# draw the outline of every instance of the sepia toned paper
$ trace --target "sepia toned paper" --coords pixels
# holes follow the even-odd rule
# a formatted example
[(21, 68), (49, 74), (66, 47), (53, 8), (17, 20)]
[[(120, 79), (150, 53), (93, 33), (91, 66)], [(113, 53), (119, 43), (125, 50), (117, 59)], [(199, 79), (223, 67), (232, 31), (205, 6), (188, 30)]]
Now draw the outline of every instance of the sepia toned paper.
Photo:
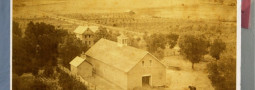
[(236, 0), (138, 0), (53, 0), (44, 0), (40, 1), (30, 0), (13, 0), (12, 35), (12, 89), (15, 90), (106, 90), (236, 90), (236, 34), (237, 29), (236, 10)]

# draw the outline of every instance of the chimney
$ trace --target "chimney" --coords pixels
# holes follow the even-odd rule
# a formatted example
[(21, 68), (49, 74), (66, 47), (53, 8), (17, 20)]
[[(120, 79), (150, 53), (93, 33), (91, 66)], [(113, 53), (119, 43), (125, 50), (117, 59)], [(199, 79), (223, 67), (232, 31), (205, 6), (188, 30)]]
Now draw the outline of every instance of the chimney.
[(81, 58), (86, 59), (86, 55), (84, 51), (83, 51), (81, 55), (80, 56)]
[(117, 40), (118, 46), (122, 47), (123, 46), (127, 46), (127, 44), (128, 40), (127, 42), (128, 37), (127, 37), (123, 34), (121, 34), (121, 35), (117, 37)]

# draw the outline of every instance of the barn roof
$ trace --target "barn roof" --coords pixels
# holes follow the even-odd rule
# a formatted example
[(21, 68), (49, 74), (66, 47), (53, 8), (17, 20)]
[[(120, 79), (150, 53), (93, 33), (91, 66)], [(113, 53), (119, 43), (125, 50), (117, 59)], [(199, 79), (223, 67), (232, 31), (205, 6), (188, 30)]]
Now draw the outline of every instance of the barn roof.
[(139, 49), (129, 46), (118, 46), (118, 43), (116, 42), (104, 39), (100, 39), (97, 43), (90, 48), (86, 53), (86, 55), (98, 60), (106, 64), (114, 67), (122, 71), (127, 72), (139, 62), (148, 52), (144, 50)]
[(89, 29), (90, 30), (95, 33), (98, 29), (98, 26), (78, 26), (74, 31), (74, 33), (78, 34), (82, 34), (87, 30)]
[(77, 67), (84, 61), (86, 60), (78, 56), (76, 56), (69, 64), (73, 65), (73, 66)]

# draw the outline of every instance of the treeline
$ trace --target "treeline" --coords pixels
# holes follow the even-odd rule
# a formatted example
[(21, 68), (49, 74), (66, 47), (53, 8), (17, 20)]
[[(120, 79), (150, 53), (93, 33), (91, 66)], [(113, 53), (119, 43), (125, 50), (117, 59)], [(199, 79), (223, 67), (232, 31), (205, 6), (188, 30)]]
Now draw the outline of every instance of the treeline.
[(56, 66), (57, 64), (57, 58), (59, 54), (58, 51), (58, 44), (62, 42), (62, 38), (67, 34), (64, 30), (55, 29), (55, 27), (51, 25), (43, 23), (34, 23), (32, 22), (28, 23), (27, 27), (24, 33), (22, 33), (18, 23), (14, 22), (13, 23), (13, 34), (12, 38), (13, 42), (12, 46), (13, 54), (12, 60), (13, 64), (13, 72), (19, 75), (23, 75), (22, 74), (27, 72), (31, 72), (35, 75), (37, 75), (40, 68), (47, 67)]
[(233, 90), (235, 89), (236, 79), (236, 61), (235, 52), (236, 48), (235, 47), (231, 48), (231, 46), (228, 46), (229, 47), (228, 49), (226, 44), (220, 37), (219, 39), (219, 37), (213, 40), (208, 39), (206, 35), (202, 34), (185, 34), (178, 36), (180, 35), (174, 34), (152, 34), (152, 35), (145, 37), (144, 37), (147, 44), (147, 50), (159, 59), (161, 60), (164, 56), (163, 55), (164, 53), (163, 48), (164, 50), (167, 43), (171, 46), (169, 47), (172, 48), (177, 44), (180, 48), (180, 54), (183, 56), (192, 63), (192, 67), (193, 71), (195, 69), (194, 67), (195, 63), (198, 63), (203, 60), (208, 59), (203, 56), (208, 55), (212, 56), (209, 61), (207, 68), (209, 74), (208, 77), (211, 80), (212, 84), (216, 90)]
[[(84, 44), (78, 39), (77, 39), (75, 35), (67, 32), (66, 30), (60, 29), (56, 29), (55, 26), (41, 22), (39, 23), (30, 22), (28, 23), (24, 33), (23, 33), (19, 27), (19, 23), (15, 22), (13, 22), (12, 39), (12, 52), (13, 58), (12, 56), (13, 75), (17, 75), (12, 77), (16, 77), (18, 78), (13, 78), (13, 86), (15, 90), (20, 89), (23, 85), (20, 83), (22, 82), (28, 86), (24, 88), (29, 88), (33, 90), (33, 87), (35, 88), (34, 90), (37, 90), (39, 86), (40, 87), (45, 88), (47, 89), (49, 85), (44, 84), (48, 82), (39, 81), (37, 80), (41, 77), (45, 78), (56, 79), (56, 71), (57, 70), (53, 69), (57, 67), (57, 64), (61, 63), (65, 65), (65, 66), (69, 68), (69, 63), (75, 56), (80, 55), (80, 54), (88, 49), (88, 47)], [(28, 78), (33, 78), (30, 83), (25, 80), (19, 78), (22, 78), (24, 73), (28, 74), (32, 72), (32, 77)], [(80, 89), (80, 86), (75, 87)], [(37, 83), (35, 85), (35, 87), (33, 83)], [(67, 82), (63, 82), (61, 83), (65, 83)], [(65, 86), (64, 84), (62, 87)]]
[[(222, 39), (218, 38), (213, 40), (214, 41), (210, 41), (203, 35), (198, 35), (194, 34), (196, 35), (185, 35), (181, 36), (178, 42), (178, 43), (180, 47), (180, 53), (192, 63), (192, 69), (194, 69), (194, 65), (195, 63), (199, 63), (202, 59), (206, 59), (203, 57), (208, 54), (214, 58), (207, 64), (207, 69), (209, 74), (208, 77), (211, 81), (212, 84), (216, 90), (233, 90), (237, 87), (235, 87), (236, 83), (236, 63), (235, 52), (236, 48), (233, 48), (227, 49), (226, 44)], [(233, 51), (234, 49), (234, 53)]]

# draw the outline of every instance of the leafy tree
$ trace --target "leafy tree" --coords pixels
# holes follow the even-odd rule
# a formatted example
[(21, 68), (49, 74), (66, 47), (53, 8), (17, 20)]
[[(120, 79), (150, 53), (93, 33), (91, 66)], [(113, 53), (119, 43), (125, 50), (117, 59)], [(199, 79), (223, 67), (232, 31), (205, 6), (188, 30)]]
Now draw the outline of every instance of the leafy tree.
[(59, 51), (60, 56), (59, 54), (59, 56), (62, 61), (63, 65), (68, 68), (71, 66), (69, 64), (71, 60), (77, 56), (79, 56), (82, 52), (86, 52), (88, 50), (88, 46), (86, 44), (82, 43), (82, 41), (80, 39), (76, 38), (77, 37), (73, 34), (68, 34), (70, 35), (67, 35), (64, 39), (63, 43), (60, 44)]
[(179, 36), (180, 35), (174, 34), (168, 34), (166, 35), (167, 43), (170, 44), (170, 48), (173, 48), (177, 43)]
[(226, 45), (225, 42), (224, 42), (220, 39), (215, 39), (210, 48), (210, 55), (218, 60), (219, 58), (220, 60), (220, 54), (226, 49)]
[(87, 88), (84, 84), (79, 81), (78, 81), (73, 77), (70, 76), (62, 71), (60, 71), (61, 75), (60, 73), (59, 80), (59, 84), (62, 88), (64, 90), (87, 90)]
[(19, 23), (14, 21), (13, 20), (12, 27), (12, 32), (13, 36), (16, 35), (16, 36), (21, 37), (22, 36), (22, 32), (20, 26), (19, 28)]
[(199, 63), (202, 58), (202, 56), (206, 54), (208, 52), (207, 49), (209, 47), (209, 43), (206, 39), (205, 40), (203, 36), (199, 35), (200, 36), (189, 35), (185, 35), (181, 37), (179, 41), (179, 45), (181, 54), (185, 56), (192, 64), (192, 69), (194, 69), (194, 65), (195, 63)]
[(35, 79), (31, 86), (30, 90), (46, 90), (50, 89), (50, 86), (49, 86), (41, 81), (37, 79)]
[(117, 32), (115, 33), (114, 33), (111, 31), (106, 31), (108, 30), (104, 27), (99, 27), (99, 29), (95, 34), (95, 40), (94, 41), (96, 42), (102, 38), (114, 41), (117, 41), (117, 36), (121, 35)]
[(160, 60), (164, 58), (164, 52), (162, 48), (157, 48), (156, 52), (152, 54)]
[[(36, 75), (38, 71), (38, 69), (44, 67), (45, 65), (56, 66), (57, 61), (56, 59), (58, 55), (58, 50), (57, 52), (58, 44), (62, 41), (62, 37), (67, 33), (63, 32), (64, 30), (55, 29), (55, 27), (51, 25), (43, 23), (37, 23), (29, 22), (25, 32), (25, 36), (24, 38), (20, 37), (22, 35), (18, 34), (14, 34), (13, 37), (13, 65), (14, 69), (13, 71), (20, 75), (25, 72), (31, 72)], [(14, 30), (12, 31), (17, 31), (15, 30), (19, 28), (13, 28)], [(16, 25), (13, 26), (16, 27)]]
[(236, 87), (236, 58), (232, 56), (234, 54), (230, 53), (227, 53), (229, 54), (224, 53), (223, 56), (222, 54), (220, 60), (212, 62), (207, 65), (209, 75), (208, 76), (208, 77), (211, 81), (212, 85), (214, 86), (215, 90), (234, 90), (236, 89), (235, 85)]
[(101, 27), (100, 26), (98, 30), (95, 34), (95, 42), (96, 42), (102, 38), (106, 38), (104, 39), (109, 38), (110, 38), (111, 35), (110, 35), (106, 29), (107, 28)]
[(140, 38), (137, 38), (129, 37), (129, 45), (133, 47), (139, 48), (141, 47), (137, 44), (139, 44)]
[(147, 42), (148, 51), (152, 53), (156, 52), (158, 48), (164, 49), (166, 44), (166, 39), (164, 34), (153, 34), (150, 36), (145, 38), (146, 44)]
[(12, 80), (13, 81), (12, 84), (12, 89), (15, 90), (51, 90), (50, 87), (52, 86), (48, 85), (47, 85), (42, 81), (38, 79), (33, 76), (19, 77), (21, 76), (15, 75), (15, 72), (12, 77), (13, 77)]
[(165, 46), (167, 43), (171, 45), (171, 49), (172, 48), (177, 44), (177, 41), (179, 37), (179, 35), (175, 34), (171, 34), (171, 33), (169, 34), (153, 34), (150, 36), (145, 35), (143, 38), (145, 39), (147, 46), (148, 51), (154, 55), (159, 59), (161, 59), (165, 56), (163, 56), (164, 54), (163, 49), (165, 49)]
[(45, 66), (44, 69), (45, 67), (43, 74), (44, 76), (50, 78), (52, 76), (53, 76), (54, 71), (52, 66)]
[[(27, 63), (25, 62), (29, 62), (32, 60), (27, 56), (29, 56), (28, 53), (27, 54), (25, 47), (26, 49), (26, 41), (25, 39), (20, 36), (22, 36), (21, 29), (19, 27), (19, 23), (15, 22), (13, 22), (12, 43), (12, 60), (13, 68), (13, 72), (20, 76), (23, 72), (28, 72), (29, 67), (30, 65)], [(24, 67), (24, 66), (28, 66), (28, 67)]]

